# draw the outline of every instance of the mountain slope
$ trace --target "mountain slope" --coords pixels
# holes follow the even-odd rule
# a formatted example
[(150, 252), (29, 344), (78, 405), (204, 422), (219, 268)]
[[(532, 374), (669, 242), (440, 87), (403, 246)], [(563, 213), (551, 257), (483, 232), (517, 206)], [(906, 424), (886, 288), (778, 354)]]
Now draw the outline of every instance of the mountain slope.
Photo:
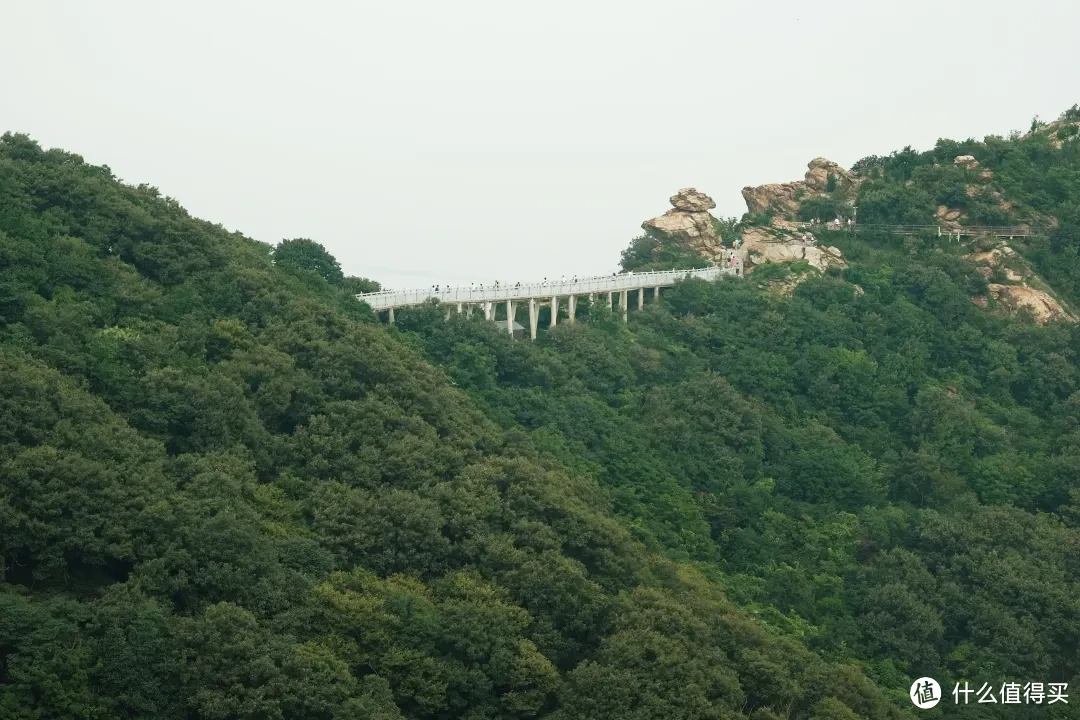
[[(555, 437), (497, 424), (395, 332), (386, 332), (351, 295), (366, 281), (344, 278), (314, 243), (292, 243), (275, 266), (270, 247), (195, 219), (151, 187), (129, 187), (78, 157), (9, 133), (0, 142), (0, 716), (6, 718), (649, 718), (902, 717), (903, 693), (889, 700), (850, 662), (823, 659), (792, 632), (777, 630), (729, 601), (711, 571), (664, 557), (654, 533), (616, 519), (626, 501), (598, 482), (589, 463), (559, 448)], [(462, 350), (454, 377), (476, 360)], [(608, 382), (619, 383), (620, 361), (614, 359)]]
[[(840, 248), (848, 266), (818, 274), (799, 264), (761, 265), (745, 282), (683, 283), (623, 323), (605, 308), (578, 305), (578, 324), (560, 323), (534, 343), (514, 343), (482, 322), (444, 321), (437, 306), (398, 313), (397, 331), (419, 346), (504, 427), (527, 429), (536, 444), (609, 490), (615, 510), (642, 541), (678, 560), (694, 562), (765, 623), (831, 659), (857, 663), (893, 696), (903, 697), (913, 680), (929, 674), (949, 690), (956, 684), (1052, 682), (1078, 687), (1080, 630), (1080, 330), (1071, 321), (1039, 325), (1026, 314), (991, 313), (971, 300), (989, 295), (992, 280), (971, 257), (980, 247), (936, 237), (818, 230), (819, 242)], [(1064, 182), (1080, 164), (1069, 143), (1042, 153), (1039, 134), (1002, 141), (1001, 161), (988, 158), (1016, 213), (996, 220), (1040, 223), (1041, 232), (1017, 247), (1048, 280), (1066, 278), (1078, 257), (1066, 241), (1069, 208), (1080, 200), (1080, 185)], [(953, 157), (982, 146), (939, 141), (943, 162), (905, 150), (878, 164), (887, 168), (912, 154), (924, 158), (908, 176), (870, 173), (860, 182), (860, 210), (886, 195), (932, 215), (939, 200), (929, 179), (941, 172), (966, 178)], [(685, 261), (656, 237), (636, 239), (622, 258), (629, 268)], [(979, 708), (986, 717), (1075, 717), (1077, 710), (1056, 705), (1050, 716), (1045, 708)], [(971, 716), (948, 701), (939, 708), (944, 716)], [(914, 222), (898, 211), (878, 217), (881, 222)], [(775, 281), (792, 285), (789, 294), (770, 292)], [(1073, 297), (1066, 281), (1054, 289), (1063, 298)]]

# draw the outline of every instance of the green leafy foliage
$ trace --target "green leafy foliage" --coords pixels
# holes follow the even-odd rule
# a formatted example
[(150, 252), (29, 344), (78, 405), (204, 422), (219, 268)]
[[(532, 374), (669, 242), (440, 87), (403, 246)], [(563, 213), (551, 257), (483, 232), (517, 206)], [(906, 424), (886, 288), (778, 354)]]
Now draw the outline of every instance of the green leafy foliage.
[[(744, 280), (682, 282), (623, 323), (604, 306), (581, 308), (585, 322), (561, 323), (535, 343), (516, 342), (475, 316), (445, 316), (436, 304), (400, 311), (395, 329), (382, 328), (354, 294), (379, 288), (373, 281), (344, 276), (336, 260), (312, 240), (291, 240), (272, 248), (193, 218), (150, 186), (125, 187), (105, 168), (9, 133), (0, 147), (0, 718), (418, 718), (687, 719), (912, 717), (906, 690), (916, 676), (977, 685), (1009, 680), (1080, 683), (1080, 488), (1080, 329), (992, 315), (970, 302), (987, 284), (956, 248), (927, 237), (823, 231), (822, 242), (842, 248), (850, 267), (824, 275), (770, 265)], [(1047, 231), (1016, 245), (1061, 294), (1080, 300), (1080, 188), (1075, 141), (1055, 142), (1046, 128), (1024, 138), (948, 141), (860, 161), (860, 222), (933, 223), (938, 203), (965, 210), (965, 222), (1026, 221)], [(699, 266), (703, 260), (644, 236), (622, 253), (625, 269)], [(968, 192), (981, 178), (951, 160), (974, 154), (1010, 207)], [(768, 283), (806, 273), (791, 296), (769, 293)], [(982, 717), (1042, 717), (1023, 708), (988, 707)], [(966, 716), (946, 701), (942, 716)]]
[[(844, 656), (828, 657), (807, 646), (777, 612), (766, 622), (725, 597), (719, 575), (732, 509), (717, 498), (728, 486), (750, 498), (770, 466), (774, 432), (800, 439), (797, 429), (769, 425), (763, 405), (687, 345), (673, 354), (654, 339), (642, 342), (604, 307), (537, 347), (512, 342), (476, 318), (445, 321), (436, 306), (400, 313), (399, 329), (387, 331), (353, 295), (378, 285), (343, 273), (318, 243), (296, 239), (271, 247), (196, 219), (152, 188), (123, 186), (106, 169), (9, 133), (0, 146), (0, 718), (313, 719), (679, 717), (691, 719), (851, 713), (863, 717), (901, 717), (903, 711)], [(862, 468), (866, 457), (822, 429), (813, 468)], [(820, 479), (836, 507), (853, 507), (882, 491), (879, 470), (855, 491)], [(698, 283), (683, 288), (671, 301), (715, 314), (715, 288)], [(750, 292), (737, 301), (744, 310), (765, 310), (768, 303)], [(656, 314), (655, 339), (677, 318), (692, 315)], [(859, 358), (845, 375), (864, 382)], [(790, 475), (782, 492), (799, 495)]]
[(305, 272), (313, 272), (324, 280), (333, 284), (341, 284), (344, 280), (344, 276), (336, 259), (320, 244), (306, 238), (284, 239), (274, 250), (273, 255), (275, 266)]
[(624, 271), (643, 271), (702, 268), (708, 265), (707, 259), (698, 253), (681, 247), (674, 243), (653, 235), (647, 234), (634, 239), (622, 253), (620, 265)]
[(840, 199), (830, 196), (816, 195), (805, 199), (799, 204), (798, 218), (803, 221), (819, 220), (825, 222), (830, 221), (837, 217), (846, 218), (851, 215), (851, 208)]

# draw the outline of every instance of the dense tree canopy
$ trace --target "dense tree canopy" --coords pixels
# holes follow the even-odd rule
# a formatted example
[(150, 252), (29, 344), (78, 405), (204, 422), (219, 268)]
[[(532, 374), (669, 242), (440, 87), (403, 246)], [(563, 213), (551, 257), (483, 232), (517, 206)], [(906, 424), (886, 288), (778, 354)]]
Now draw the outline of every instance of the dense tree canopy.
[[(677, 476), (628, 435), (624, 466), (634, 478), (655, 478), (651, 497), (604, 483), (597, 459), (575, 453), (552, 423), (538, 430), (485, 417), (486, 404), (450, 384), (517, 361), (522, 375), (495, 379), (490, 388), (572, 382), (596, 392), (580, 394), (581, 421), (626, 422), (604, 398), (632, 381), (643, 358), (610, 356), (626, 330), (598, 319), (595, 333), (561, 338), (566, 356), (605, 359), (606, 367), (544, 365), (528, 346), (482, 341), (439, 370), (396, 333), (377, 326), (334, 260), (314, 243), (294, 241), (272, 248), (194, 218), (149, 186), (129, 187), (73, 154), (43, 149), (23, 135), (0, 139), (0, 626), (0, 716), (7, 718), (441, 718), (742, 717), (811, 716), (825, 707), (880, 718), (903, 714), (851, 661), (823, 656), (730, 602), (709, 567), (694, 568), (682, 560), (707, 557), (713, 545), (706, 521), (684, 526), (681, 508), (661, 509), (667, 493), (680, 493)], [(652, 397), (650, 410), (676, 433), (690, 388)], [(428, 325), (463, 334), (454, 347), (488, 327), (439, 321)], [(635, 524), (625, 520), (653, 502), (666, 517)], [(752, 435), (730, 452), (754, 455)], [(718, 408), (712, 422), (722, 425), (730, 412)]]
[[(942, 683), (1065, 682), (1080, 689), (1080, 369), (1080, 329), (995, 316), (969, 301), (986, 283), (953, 245), (833, 232), (851, 267), (802, 282), (791, 296), (773, 293), (761, 279), (682, 283), (623, 322), (603, 306), (582, 309), (587, 322), (561, 323), (534, 343), (516, 342), (475, 316), (445, 316), (434, 304), (401, 312), (391, 330), (351, 296), (378, 285), (343, 275), (337, 261), (312, 240), (285, 241), (275, 249), (194, 218), (150, 186), (124, 187), (108, 170), (15, 134), (0, 139), (0, 717), (6, 718), (629, 719), (897, 718), (914, 716), (907, 694), (913, 679), (928, 674)], [(1080, 189), (1053, 178), (1072, 176), (1071, 145), (1035, 152), (1038, 137), (986, 143), (1023, 203), (1062, 220), (1023, 251), (1069, 294), (1071, 212), (1080, 202)], [(921, 217), (950, 180), (911, 149), (859, 165), (876, 176), (859, 202), (893, 221)], [(937, 712), (954, 717), (1077, 717), (1077, 697), (1067, 706), (957, 708), (944, 701)], [(696, 262), (643, 238), (622, 255), (628, 267)], [(946, 155), (980, 148), (940, 142)]]

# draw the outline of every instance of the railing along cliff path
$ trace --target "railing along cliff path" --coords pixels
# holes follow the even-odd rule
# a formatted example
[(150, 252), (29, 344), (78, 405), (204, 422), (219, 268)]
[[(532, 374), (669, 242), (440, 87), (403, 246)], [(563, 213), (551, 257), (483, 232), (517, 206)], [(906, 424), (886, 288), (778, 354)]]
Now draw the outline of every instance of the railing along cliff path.
[(638, 309), (644, 305), (644, 290), (651, 287), (655, 298), (661, 287), (670, 287), (680, 280), (694, 278), (713, 280), (726, 276), (741, 276), (743, 271), (742, 259), (736, 255), (736, 265), (724, 267), (714, 266), (690, 270), (659, 271), (590, 277), (576, 280), (544, 281), (484, 287), (458, 287), (397, 290), (386, 290), (356, 295), (357, 299), (363, 301), (376, 311), (388, 311), (390, 324), (394, 322), (394, 309), (420, 305), (430, 299), (457, 306), (458, 313), (467, 307), (481, 306), (487, 320), (495, 320), (494, 306), (498, 303), (507, 303), (507, 332), (513, 335), (516, 306), (519, 302), (529, 302), (530, 336), (535, 340), (540, 304), (550, 302), (552, 308), (551, 325), (556, 325), (560, 298), (567, 297), (569, 322), (574, 322), (578, 296), (607, 293), (609, 309), (614, 307), (614, 294), (618, 294), (624, 321), (627, 317), (629, 291), (638, 290)]

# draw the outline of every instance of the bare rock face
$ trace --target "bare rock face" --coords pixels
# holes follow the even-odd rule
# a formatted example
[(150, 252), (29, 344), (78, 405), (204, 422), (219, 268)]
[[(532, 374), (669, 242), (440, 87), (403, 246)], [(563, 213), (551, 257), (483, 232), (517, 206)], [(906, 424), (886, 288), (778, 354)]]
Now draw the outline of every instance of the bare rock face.
[(716, 207), (715, 203), (711, 197), (693, 188), (685, 188), (680, 190), (676, 195), (670, 198), (670, 202), (676, 210), (691, 212), (706, 212)]
[(847, 267), (839, 249), (832, 247), (824, 247), (812, 245), (801, 237), (775, 229), (771, 232), (762, 228), (749, 228), (742, 234), (742, 248), (747, 254), (748, 265), (758, 266), (765, 263), (804, 260), (817, 269), (823, 271), (831, 267)]
[(812, 160), (808, 163), (808, 170), (805, 175), (805, 186), (813, 192), (825, 192), (828, 188), (828, 180), (830, 175), (834, 176), (837, 187), (849, 187), (856, 184), (856, 178), (850, 171), (827, 159), (819, 157)]
[(937, 209), (936, 214), (939, 219), (947, 221), (955, 221), (962, 216), (962, 212), (956, 209), (952, 209), (944, 205), (940, 205)]
[(954, 158), (954, 164), (968, 169), (974, 169), (980, 166), (979, 162), (975, 158), (974, 156), (968, 155), (962, 155)]
[(791, 216), (797, 213), (801, 199), (828, 192), (830, 176), (834, 179), (836, 189), (844, 190), (857, 187), (862, 180), (833, 161), (819, 157), (810, 161), (803, 180), (799, 181), (743, 187), (742, 194), (749, 213), (756, 214), (771, 210), (779, 216)]
[(741, 192), (749, 213), (756, 214), (772, 209), (782, 214), (792, 214), (798, 210), (798, 202), (795, 196), (806, 192), (806, 186), (804, 182), (798, 181), (797, 182), (744, 187)]
[(711, 197), (692, 188), (684, 188), (669, 199), (674, 208), (662, 215), (643, 222), (641, 227), (648, 232), (673, 241), (681, 247), (700, 253), (710, 260), (715, 260), (723, 255), (721, 239), (714, 226), (714, 218), (708, 211), (716, 206)]
[(1015, 311), (1024, 308), (1030, 309), (1037, 323), (1043, 325), (1055, 320), (1063, 320), (1075, 322), (1076, 318), (1066, 311), (1057, 300), (1045, 292), (1025, 285), (988, 284), (989, 294), (998, 304)]

